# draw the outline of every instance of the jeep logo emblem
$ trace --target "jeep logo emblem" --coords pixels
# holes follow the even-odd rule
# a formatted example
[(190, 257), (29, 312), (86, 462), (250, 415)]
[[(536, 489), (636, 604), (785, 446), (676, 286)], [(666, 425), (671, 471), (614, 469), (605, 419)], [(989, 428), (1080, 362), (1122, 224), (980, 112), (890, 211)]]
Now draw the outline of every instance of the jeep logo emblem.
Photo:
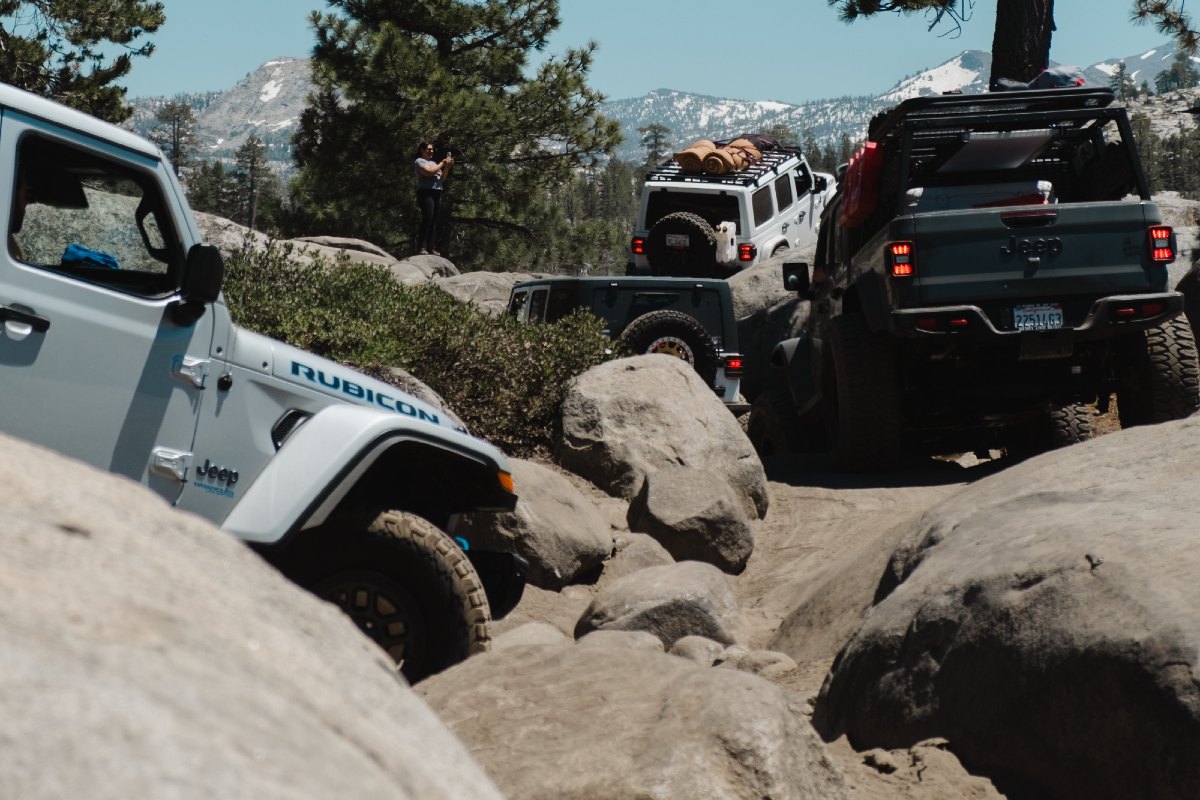
[(212, 483), (220, 483), (231, 486), (237, 483), (239, 475), (237, 471), (223, 466), (212, 464), (206, 459), (204, 465), (198, 469), (197, 478), (206, 480)]
[(1056, 237), (1034, 238), (1025, 238), (1019, 239), (1014, 236), (1010, 236), (1007, 245), (1002, 245), (999, 252), (1002, 256), (1041, 257), (1052, 257), (1060, 255), (1063, 251), (1062, 239)]

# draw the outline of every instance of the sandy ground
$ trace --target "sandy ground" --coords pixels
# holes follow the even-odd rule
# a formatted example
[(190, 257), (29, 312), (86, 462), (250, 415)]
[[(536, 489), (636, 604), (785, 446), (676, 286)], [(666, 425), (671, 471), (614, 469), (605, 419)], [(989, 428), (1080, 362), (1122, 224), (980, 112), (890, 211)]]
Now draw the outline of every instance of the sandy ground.
[[(744, 573), (730, 577), (749, 625), (748, 647), (784, 651), (797, 662), (797, 668), (776, 681), (811, 705), (834, 658), (869, 608), (879, 579), (899, 536), (898, 525), (973, 481), (1007, 466), (1005, 458), (980, 461), (969, 455), (956, 461), (921, 459), (887, 475), (844, 475), (833, 472), (825, 455), (788, 455), (768, 458), (764, 463), (770, 483), (771, 503), (767, 517), (756, 524), (755, 550)], [(855, 800), (983, 798), (1003, 798), (988, 779), (968, 773), (943, 741), (921, 742), (906, 750), (857, 752), (843, 739), (826, 744), (830, 756), (844, 773)], [(596, 590), (594, 586), (578, 585), (553, 593), (530, 587), (517, 609), (493, 627), (497, 635), (532, 620), (549, 622), (569, 634)], [(610, 497), (579, 478), (566, 475), (606, 513), (615, 531), (625, 531), (626, 502)]]

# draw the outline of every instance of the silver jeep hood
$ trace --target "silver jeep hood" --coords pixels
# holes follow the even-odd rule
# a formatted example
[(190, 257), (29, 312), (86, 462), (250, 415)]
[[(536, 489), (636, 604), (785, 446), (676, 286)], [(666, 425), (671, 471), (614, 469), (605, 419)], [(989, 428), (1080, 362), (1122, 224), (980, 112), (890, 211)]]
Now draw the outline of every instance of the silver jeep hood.
[(396, 387), (335, 362), (259, 334), (235, 327), (235, 340), (229, 360), (231, 364), (328, 396), (332, 401), (362, 405), (401, 415), (451, 430), (462, 431), (451, 414)]

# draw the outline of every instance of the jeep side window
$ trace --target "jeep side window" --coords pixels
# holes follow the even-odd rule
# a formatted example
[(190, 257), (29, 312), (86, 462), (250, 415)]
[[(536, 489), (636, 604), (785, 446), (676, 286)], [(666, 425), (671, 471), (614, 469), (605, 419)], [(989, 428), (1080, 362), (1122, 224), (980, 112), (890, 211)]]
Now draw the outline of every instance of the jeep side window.
[(523, 290), (514, 292), (510, 300), (508, 311), (510, 315), (519, 319), (528, 296), (528, 291)]
[(144, 296), (160, 296), (175, 291), (183, 252), (170, 222), (155, 178), (123, 164), (36, 136), (27, 136), (19, 145), (17, 192), (23, 201), (15, 200), (9, 226), (9, 253), (29, 265), (121, 291)]
[(529, 303), (528, 322), (540, 322), (544, 320), (546, 303), (548, 293), (547, 289), (543, 288), (534, 290), (530, 295)]
[(806, 165), (802, 162), (794, 174), (795, 186), (797, 195), (801, 196), (812, 189), (813, 181)]
[(774, 213), (771, 194), (772, 189), (769, 185), (758, 190), (753, 194), (752, 201), (752, 205), (755, 227), (761, 226), (769, 221)]
[(778, 178), (775, 182), (776, 200), (779, 210), (782, 211), (790, 207), (793, 201), (792, 186), (792, 182), (786, 174)]

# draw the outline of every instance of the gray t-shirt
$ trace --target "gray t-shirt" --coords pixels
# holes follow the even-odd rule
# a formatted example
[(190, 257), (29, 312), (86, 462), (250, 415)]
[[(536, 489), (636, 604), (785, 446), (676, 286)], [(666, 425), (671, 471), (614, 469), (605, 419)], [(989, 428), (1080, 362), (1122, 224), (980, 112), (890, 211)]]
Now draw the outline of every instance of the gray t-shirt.
[(441, 190), (443, 187), (442, 183), (443, 171), (440, 169), (432, 176), (425, 174), (421, 169), (437, 166), (439, 162), (434, 161), (420, 157), (415, 160), (414, 169), (418, 183), (418, 189), (434, 189)]

